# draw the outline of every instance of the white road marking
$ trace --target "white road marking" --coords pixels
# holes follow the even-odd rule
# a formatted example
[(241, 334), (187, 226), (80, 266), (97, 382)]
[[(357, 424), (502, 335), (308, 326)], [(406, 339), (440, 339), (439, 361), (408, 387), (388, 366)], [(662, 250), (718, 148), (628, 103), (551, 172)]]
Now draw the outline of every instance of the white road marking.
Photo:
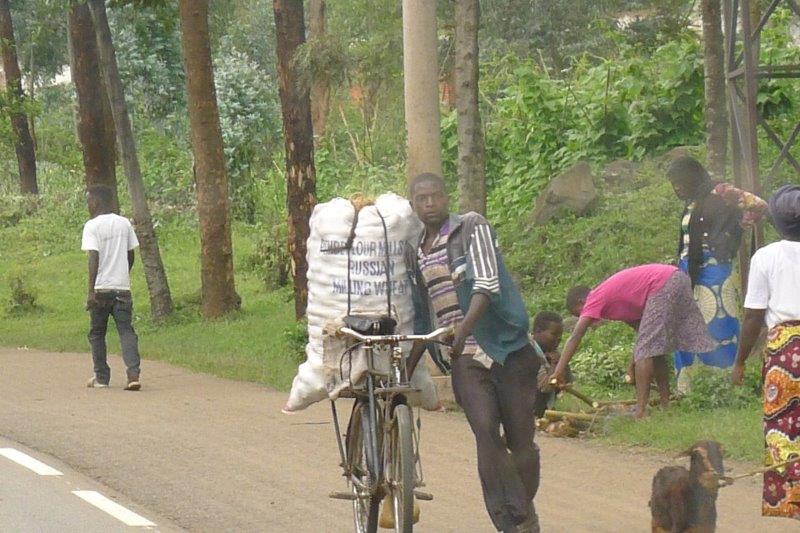
[(145, 518), (133, 512), (95, 491), (72, 491), (72, 493), (94, 506), (119, 520), (128, 526), (135, 527), (153, 527), (156, 525)]
[(47, 476), (59, 476), (63, 475), (61, 472), (24, 453), (12, 448), (0, 448), (0, 455), (22, 466), (27, 468), (40, 475)]

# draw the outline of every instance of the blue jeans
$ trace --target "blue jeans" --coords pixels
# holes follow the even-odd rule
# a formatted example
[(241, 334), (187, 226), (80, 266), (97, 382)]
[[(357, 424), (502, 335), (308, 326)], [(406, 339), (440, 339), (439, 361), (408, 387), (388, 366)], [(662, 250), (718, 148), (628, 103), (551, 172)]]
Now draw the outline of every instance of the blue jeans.
[(107, 363), (107, 356), (106, 335), (109, 316), (113, 316), (120, 339), (123, 360), (127, 368), (127, 376), (129, 380), (138, 379), (140, 372), (140, 357), (138, 349), (138, 338), (132, 325), (132, 298), (129, 291), (105, 291), (96, 293), (98, 303), (89, 309), (91, 321), (91, 325), (88, 337), (92, 352), (95, 376), (98, 382), (108, 384), (110, 380), (110, 368)]

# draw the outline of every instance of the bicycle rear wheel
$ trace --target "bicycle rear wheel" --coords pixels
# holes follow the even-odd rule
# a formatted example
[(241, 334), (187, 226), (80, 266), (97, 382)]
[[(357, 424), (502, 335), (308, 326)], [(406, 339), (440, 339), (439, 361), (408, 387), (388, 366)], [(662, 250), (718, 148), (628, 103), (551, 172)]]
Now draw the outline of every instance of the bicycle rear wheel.
[(349, 422), (346, 440), (346, 451), (350, 474), (349, 484), (354, 496), (353, 507), (355, 531), (359, 533), (373, 533), (377, 532), (379, 508), (381, 499), (376, 493), (378, 482), (377, 474), (379, 461), (372, 451), (376, 449), (372, 444), (372, 434), (368, 403), (358, 401), (355, 405)]
[(395, 527), (395, 531), (401, 533), (411, 533), (413, 529), (413, 515), (415, 479), (415, 458), (413, 446), (413, 419), (410, 407), (401, 403), (394, 408), (394, 421), (391, 436), (391, 477), (390, 481)]

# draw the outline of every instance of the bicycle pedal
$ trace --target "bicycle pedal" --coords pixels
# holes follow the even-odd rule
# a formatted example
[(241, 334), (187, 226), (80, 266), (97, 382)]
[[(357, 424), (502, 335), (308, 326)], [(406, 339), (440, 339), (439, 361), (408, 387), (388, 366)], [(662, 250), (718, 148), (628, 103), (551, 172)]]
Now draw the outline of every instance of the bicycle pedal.
[(352, 501), (356, 500), (356, 496), (351, 492), (333, 492), (329, 494), (329, 498), (336, 499)]
[(432, 494), (420, 491), (416, 489), (413, 492), (413, 493), (416, 499), (423, 501), (431, 501), (434, 499)]

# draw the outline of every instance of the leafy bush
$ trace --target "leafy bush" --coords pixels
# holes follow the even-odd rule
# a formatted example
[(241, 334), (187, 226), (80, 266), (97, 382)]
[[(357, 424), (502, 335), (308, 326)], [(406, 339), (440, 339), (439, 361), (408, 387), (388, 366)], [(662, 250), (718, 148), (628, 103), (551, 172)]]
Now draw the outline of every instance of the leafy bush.
[(339, 151), (334, 151), (327, 146), (322, 146), (315, 153), (315, 162), (317, 170), (317, 195), (320, 202), (326, 201), (336, 196), (347, 197), (353, 194), (362, 193), (368, 196), (372, 196), (389, 191), (394, 191), (404, 195), (405, 181), (403, 164), (383, 162), (378, 164), (352, 162), (347, 156)]
[(109, 21), (114, 38), (120, 73), (130, 97), (129, 101), (135, 114), (148, 118), (164, 117), (185, 107), (185, 77), (181, 59), (177, 4), (168, 2), (149, 5), (135, 5), (128, 3), (109, 10)]
[[(143, 178), (148, 192), (148, 197), (162, 208), (177, 208), (182, 210), (193, 207), (195, 202), (195, 187), (192, 169), (192, 152), (185, 136), (172, 134), (155, 128), (142, 128), (138, 133), (138, 146)], [(124, 173), (118, 172), (118, 182), (124, 179)]]
[(290, 271), (290, 259), (287, 246), (287, 225), (285, 221), (273, 227), (260, 227), (258, 233), (262, 235), (261, 239), (256, 245), (254, 252), (248, 256), (243, 265), (245, 269), (255, 273), (259, 278), (263, 280), (268, 290), (273, 290), (288, 284)]
[(279, 147), (281, 138), (281, 123), (276, 82), (265, 75), (262, 69), (245, 54), (224, 44), (223, 47), (229, 51), (215, 60), (215, 79), (227, 167), (229, 175), (233, 205), (236, 214), (251, 222), (255, 219), (256, 192), (252, 183), (258, 174), (254, 170), (258, 163), (269, 164), (269, 156)]
[(630, 361), (632, 350), (632, 344), (617, 344), (607, 348), (595, 348), (588, 346), (582, 349), (575, 355), (570, 363), (571, 368), (578, 383), (598, 387), (604, 390), (613, 390), (618, 389), (624, 384), (623, 377)]
[(22, 273), (17, 273), (9, 276), (9, 283), (11, 294), (6, 306), (6, 310), (9, 315), (17, 315), (31, 312), (38, 309), (37, 301), (37, 297), (27, 278)]
[(0, 227), (10, 227), (15, 225), (22, 219), (31, 215), (36, 211), (38, 204), (38, 200), (35, 196), (29, 195), (20, 196), (11, 194), (7, 195), (3, 194), (0, 198)]
[[(658, 47), (649, 54), (643, 54), (636, 47), (621, 45), (617, 56), (600, 60), (586, 56), (576, 61), (565, 78), (551, 78), (536, 61), (508, 56), (485, 63), (482, 84), (490, 105), (485, 109), (488, 186), (490, 190), (489, 209), (492, 218), (515, 219), (530, 210), (538, 194), (553, 175), (580, 160), (598, 163), (621, 157), (641, 159), (645, 154), (675, 146), (700, 143), (703, 138), (703, 66), (700, 42), (694, 34), (685, 34)], [(443, 119), (442, 145), (446, 161), (457, 161), (457, 134), (455, 112)], [(447, 173), (455, 173), (455, 166), (451, 163), (446, 167)]]
[(692, 373), (690, 390), (682, 400), (688, 408), (693, 409), (737, 408), (750, 406), (758, 402), (761, 389), (761, 377), (758, 363), (746, 366), (745, 379), (745, 385), (741, 387), (734, 387), (731, 382), (731, 376), (730, 371), (723, 371), (718, 369), (702, 366), (698, 368)]
[(283, 334), (286, 341), (286, 345), (288, 349), (287, 354), (293, 361), (300, 363), (304, 361), (306, 357), (305, 352), (305, 348), (308, 341), (308, 337), (307, 324), (305, 320), (301, 320), (293, 323), (284, 329)]

